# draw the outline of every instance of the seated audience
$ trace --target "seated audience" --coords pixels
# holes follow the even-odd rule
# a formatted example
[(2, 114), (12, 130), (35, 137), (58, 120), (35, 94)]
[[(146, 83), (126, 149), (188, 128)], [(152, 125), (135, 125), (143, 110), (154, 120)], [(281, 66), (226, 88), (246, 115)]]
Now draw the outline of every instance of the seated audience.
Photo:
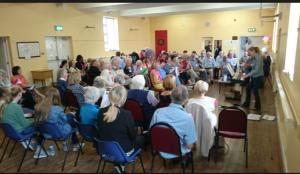
[(13, 75), (11, 79), (11, 80), (12, 85), (17, 85), (23, 88), (25, 91), (22, 95), (22, 99), (19, 101), (23, 108), (27, 108), (31, 110), (33, 110), (36, 102), (35, 100), (37, 96), (42, 97), (44, 96), (33, 86), (30, 86), (25, 78), (22, 74), (22, 70), (20, 66), (14, 66), (12, 69), (12, 73)]
[(212, 55), (211, 52), (207, 52), (206, 54), (206, 58), (204, 60), (203, 65), (205, 69), (206, 69), (209, 74), (209, 77), (210, 83), (213, 83), (213, 76), (214, 78), (213, 70), (215, 66), (215, 60)]
[(221, 67), (221, 77), (227, 76), (231, 78), (231, 74), (229, 70), (228, 71), (228, 66), (232, 66), (226, 56), (223, 56), (223, 61), (220, 63)]
[(133, 67), (133, 71), (134, 75), (140, 75), (138, 74), (144, 75), (148, 74), (148, 68), (147, 68), (143, 66), (143, 62), (141, 60), (137, 60), (135, 66)]
[[(20, 86), (15, 86), (11, 88), (10, 93), (10, 98), (8, 101), (8, 97), (6, 92), (4, 91), (2, 94), (2, 114), (0, 114), (1, 119), (1, 123), (7, 123), (11, 125), (17, 132), (21, 134), (25, 134), (36, 131), (33, 125), (33, 120), (31, 119), (26, 119), (22, 108), (21, 105), (17, 104), (20, 100), (22, 97), (23, 90)], [(26, 148), (26, 144), (29, 142), (22, 142), (23, 147)], [(33, 146), (29, 148), (33, 149)]]
[(12, 86), (13, 85), (18, 85), (23, 88), (25, 88), (29, 87), (28, 83), (24, 76), (22, 74), (22, 70), (20, 66), (14, 66), (12, 69), (12, 75), (13, 75), (11, 79)]
[(133, 64), (137, 64), (136, 63), (139, 59), (139, 57), (138, 53), (136, 53), (135, 51), (133, 52), (129, 55), (131, 57), (132, 61)]
[[(59, 92), (56, 88), (50, 88), (46, 93), (45, 97), (40, 103), (36, 105), (35, 110), (35, 114), (37, 123), (41, 123), (45, 121), (55, 124), (58, 130), (61, 134), (61, 136), (66, 136), (72, 134), (73, 151), (78, 151), (79, 147), (78, 140), (75, 129), (76, 127), (73, 120), (73, 116), (68, 114), (68, 115), (64, 113), (64, 110), (61, 104), (61, 100), (60, 97)], [(68, 150), (68, 146), (67, 143), (69, 142), (64, 142), (63, 146), (63, 150), (66, 151)]]
[(89, 87), (84, 87), (84, 99), (85, 101), (83, 105), (81, 106), (80, 111), (80, 123), (84, 124), (95, 125), (96, 125), (97, 116), (99, 111), (99, 107), (95, 104), (98, 100), (100, 96), (100, 92), (99, 92), (98, 88), (91, 86), (87, 86)]
[(109, 106), (110, 103), (109, 102), (108, 96), (109, 90), (108, 92), (106, 88), (107, 86), (106, 81), (104, 80), (102, 76), (99, 76), (95, 78), (94, 82), (94, 86), (98, 88), (100, 97), (99, 98), (97, 102), (96, 103), (97, 106), (101, 106), (99, 107), (102, 108)]
[(60, 77), (59, 76), (59, 70), (60, 72), (62, 68), (63, 69), (67, 71), (68, 71), (68, 61), (67, 60), (63, 60), (60, 65), (57, 71), (57, 81), (58, 81)]
[(162, 105), (166, 106), (171, 103), (171, 93), (174, 88), (176, 88), (176, 80), (174, 75), (170, 74), (169, 73), (163, 81), (163, 85), (165, 90), (164, 91), (160, 93), (159, 98), (160, 100), (158, 105), (164, 104)]
[(62, 100), (62, 104), (64, 105), (66, 104), (66, 100), (64, 95), (65, 91), (66, 90), (68, 86), (68, 81), (67, 83), (68, 78), (68, 74), (66, 69), (59, 69), (57, 73), (58, 78), (57, 83), (57, 85), (56, 86), (60, 93), (60, 96)]
[(217, 100), (213, 98), (206, 96), (205, 95), (208, 90), (208, 83), (200, 80), (196, 83), (194, 87), (195, 97), (192, 98), (188, 100), (188, 102), (185, 106), (186, 111), (191, 114), (194, 118), (196, 126), (198, 133), (197, 148), (199, 148), (202, 156), (207, 157), (209, 156), (209, 152), (214, 143), (215, 129), (217, 125), (217, 115), (216, 117)]
[[(181, 151), (184, 155), (185, 154), (191, 151), (193, 145), (197, 140), (197, 134), (194, 121), (192, 116), (186, 112), (182, 106), (187, 102), (188, 98), (188, 92), (187, 88), (183, 85), (181, 85), (172, 90), (171, 97), (171, 99), (172, 103), (167, 107), (161, 108), (156, 110), (151, 121), (150, 126), (150, 127), (154, 125), (155, 123), (162, 122), (167, 123), (173, 127), (179, 136), (180, 138), (181, 147)], [(160, 155), (165, 158), (169, 159), (178, 157), (177, 155), (173, 154), (165, 153), (161, 152)]]
[(158, 103), (159, 102), (154, 95), (153, 91), (144, 90), (145, 84), (145, 78), (141, 75), (135, 75), (137, 76), (133, 77), (131, 82), (130, 89), (128, 92), (128, 99), (133, 99), (137, 101), (141, 104), (142, 107), (144, 112), (145, 120), (143, 127), (144, 127), (144, 130), (147, 130), (151, 119), (154, 112), (156, 108), (155, 107)]
[[(142, 136), (138, 136), (135, 127), (133, 118), (131, 112), (127, 111), (128, 110), (123, 109), (123, 106), (126, 101), (127, 93), (126, 89), (122, 86), (116, 86), (111, 90), (109, 94), (109, 98), (111, 105), (108, 107), (101, 109), (98, 115), (98, 124), (97, 129), (98, 139), (104, 141), (113, 141), (118, 142), (126, 154), (129, 156), (134, 152), (134, 149), (142, 148), (144, 143), (144, 139)], [(124, 166), (122, 166), (120, 170), (124, 171)]]
[(8, 75), (4, 70), (0, 69), (0, 87), (6, 88), (10, 88), (12, 84), (11, 83)]
[(142, 61), (141, 60), (137, 60), (136, 65), (134, 67), (134, 75), (140, 75), (138, 74), (144, 75), (148, 74), (148, 68), (144, 66)]
[(219, 51), (219, 53), (216, 58), (215, 61), (214, 75), (214, 79), (216, 79), (220, 78), (220, 75), (221, 63), (223, 59), (224, 53), (223, 51)]
[(69, 63), (68, 69), (68, 73), (76, 72), (80, 72), (80, 68), (79, 70), (75, 65), (75, 60), (71, 59), (73, 60), (69, 60), (69, 61), (68, 65)]
[(104, 69), (101, 72), (100, 76), (102, 76), (104, 80), (105, 80), (107, 85), (111, 87), (112, 86), (114, 85), (114, 73), (112, 72), (112, 68), (110, 63), (108, 62), (104, 62), (102, 68)]
[(160, 66), (158, 62), (154, 62), (152, 65), (152, 69), (150, 73), (150, 76), (151, 82), (155, 90), (162, 91), (164, 89), (163, 86), (163, 80), (160, 73)]
[(99, 76), (101, 73), (99, 69), (99, 61), (95, 59), (91, 61), (90, 64), (89, 68), (87, 72), (88, 81), (88, 85), (91, 85), (89, 86), (93, 85), (93, 80), (94, 82), (95, 77)]
[(127, 76), (132, 77), (134, 76), (134, 69), (132, 63), (132, 59), (131, 58), (127, 58), (126, 61), (126, 65), (124, 69), (124, 72)]
[(80, 72), (72, 72), (74, 73), (70, 73), (68, 79), (68, 85), (67, 89), (70, 89), (75, 97), (76, 97), (77, 101), (80, 107), (84, 102), (84, 91), (83, 86), (80, 85), (81, 80), (81, 76)]
[(0, 87), (0, 118), (2, 115), (5, 107), (6, 107), (10, 100), (10, 93), (8, 89), (6, 88)]
[(194, 89), (195, 95), (196, 96), (188, 100), (188, 103), (192, 103), (193, 102), (202, 105), (205, 109), (212, 117), (215, 126), (217, 124), (217, 120), (216, 113), (217, 106), (218, 104), (216, 99), (211, 97), (206, 96), (205, 94), (208, 92), (209, 86), (207, 82), (200, 80), (195, 84)]
[(82, 55), (77, 55), (76, 60), (75, 67), (81, 71), (84, 70), (86, 70), (87, 66), (88, 65), (84, 63), (84, 59)]

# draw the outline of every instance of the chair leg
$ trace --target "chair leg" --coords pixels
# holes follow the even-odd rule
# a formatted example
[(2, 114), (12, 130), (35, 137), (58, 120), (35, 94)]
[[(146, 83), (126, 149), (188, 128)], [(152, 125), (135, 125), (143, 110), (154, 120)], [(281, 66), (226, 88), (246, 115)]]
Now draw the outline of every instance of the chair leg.
[(218, 153), (219, 141), (219, 137), (220, 136), (216, 135), (216, 142), (215, 155), (215, 163), (217, 163)]
[(190, 155), (191, 160), (190, 158), (192, 165), (192, 173), (194, 173), (194, 165), (193, 152), (191, 150), (191, 157)]
[(84, 142), (84, 138), (82, 138), (81, 143), (79, 145), (79, 150), (77, 151), (77, 155), (76, 160), (74, 166), (76, 167), (79, 159), (80, 153), (80, 152), (83, 153), (82, 150), (81, 144)]
[(105, 160), (102, 168), (101, 173), (104, 173), (104, 171), (106, 163)]
[(144, 166), (141, 155), (139, 155), (139, 159), (143, 170), (143, 173), (146, 173), (145, 170)]
[[(41, 151), (43, 146), (44, 146), (45, 139), (42, 139), (41, 141), (41, 145), (39, 146), (41, 146), (38, 152), (38, 156), (40, 156)], [(39, 159), (38, 157), (35, 161), (35, 165), (39, 164), (38, 163)]]
[(70, 138), (68, 138), (67, 143), (67, 151), (65, 152), (63, 165), (62, 166), (62, 171), (64, 171), (65, 164), (67, 159), (67, 157), (70, 147)]
[(151, 170), (150, 172), (151, 174), (154, 166), (154, 161), (156, 154), (154, 154), (152, 158), (151, 166)]
[(60, 151), (60, 149), (59, 145), (58, 145), (56, 140), (54, 140), (54, 142), (56, 145), (58, 151)]
[(183, 174), (185, 173), (185, 166), (182, 156), (181, 159), (181, 166), (183, 170)]
[(8, 141), (4, 149), (3, 153), (1, 157), (0, 162), (1, 163), (4, 157), (9, 144), (10, 140), (9, 138)]
[(246, 137), (245, 141), (246, 153), (246, 168), (248, 168), (248, 140)]
[(163, 158), (163, 164), (166, 169), (166, 159)]
[[(132, 172), (130, 173), (135, 173), (135, 163), (134, 161), (132, 168)], [(122, 167), (121, 168), (122, 170)]]
[(5, 142), (7, 137), (5, 135), (0, 146), (0, 148), (2, 148)]
[(30, 142), (31, 144), (32, 137), (31, 137), (28, 142), (26, 146), (26, 148), (23, 155), (22, 159), (17, 170), (17, 172), (19, 172), (21, 168), (26, 155), (29, 148)]
[(101, 164), (102, 160), (101, 155), (98, 163), (97, 172), (96, 173), (98, 174), (99, 172), (99, 171)]
[(15, 141), (11, 150), (9, 154), (9, 159), (11, 156), (13, 151), (14, 151), (17, 141)]

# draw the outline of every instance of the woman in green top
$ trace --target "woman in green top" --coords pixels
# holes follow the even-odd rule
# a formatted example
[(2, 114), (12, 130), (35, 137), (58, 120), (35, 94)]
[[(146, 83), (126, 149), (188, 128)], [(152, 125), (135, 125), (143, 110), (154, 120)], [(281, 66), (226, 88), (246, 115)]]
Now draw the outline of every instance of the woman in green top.
[(24, 113), (22, 107), (18, 104), (17, 104), (22, 97), (22, 95), (23, 91), (21, 87), (17, 86), (11, 88), (11, 102), (4, 108), (3, 113), (1, 120), (2, 123), (7, 123), (11, 125), (17, 132), (22, 133), (30, 131), (34, 131), (33, 125), (33, 121), (25, 118), (24, 115)]

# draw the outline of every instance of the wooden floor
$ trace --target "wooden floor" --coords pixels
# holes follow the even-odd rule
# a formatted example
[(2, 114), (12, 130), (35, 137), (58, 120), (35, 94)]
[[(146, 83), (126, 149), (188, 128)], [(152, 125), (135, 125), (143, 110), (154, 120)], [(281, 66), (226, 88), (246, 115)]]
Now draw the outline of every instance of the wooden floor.
[[(282, 172), (281, 160), (276, 120), (274, 121), (268, 121), (263, 120), (259, 121), (248, 121), (249, 151), (249, 160), (248, 169), (245, 168), (245, 154), (243, 151), (243, 140), (235, 140), (225, 139), (225, 150), (219, 150), (219, 158), (216, 164), (212, 158), (210, 162), (200, 156), (196, 149), (194, 153), (195, 173), (206, 172)], [(99, 159), (91, 145), (88, 143), (84, 149), (84, 154), (80, 157), (79, 162), (77, 167), (74, 167), (74, 163), (76, 156), (76, 152), (70, 152), (65, 168), (65, 172), (71, 172), (92, 173), (96, 172), (97, 165)], [(37, 172), (41, 173), (46, 172), (61, 172), (61, 168), (63, 160), (63, 152), (58, 150), (56, 156), (41, 159), (37, 167), (34, 165), (33, 152), (28, 153), (22, 167), (21, 172)], [(16, 169), (21, 159), (21, 152), (23, 152), (21, 145), (18, 145), (11, 158), (6, 155), (3, 161), (0, 165), (0, 173), (9, 172), (16, 172)], [(267, 84), (265, 89), (261, 90), (262, 106), (262, 112), (271, 115), (275, 115), (274, 97), (269, 84)], [(181, 173), (180, 165), (167, 162), (166, 169), (163, 165), (163, 160), (156, 158), (153, 172), (170, 173)], [(208, 95), (219, 99), (221, 105), (230, 105), (233, 103), (240, 103), (237, 101), (233, 102), (224, 99), (224, 90), (228, 90), (228, 88), (222, 88), (220, 95), (218, 91), (218, 84), (212, 84)], [(151, 172), (150, 171), (151, 160), (150, 147), (148, 147), (147, 151), (144, 151), (142, 156), (147, 173)], [(136, 162), (136, 172), (142, 172), (139, 161)], [(110, 173), (112, 170), (112, 166), (108, 164), (105, 171)], [(128, 173), (131, 171), (131, 166), (126, 167)], [(1, 141), (3, 136), (1, 131)], [(2, 155), (3, 147), (0, 151)], [(190, 173), (190, 168), (186, 171)]]

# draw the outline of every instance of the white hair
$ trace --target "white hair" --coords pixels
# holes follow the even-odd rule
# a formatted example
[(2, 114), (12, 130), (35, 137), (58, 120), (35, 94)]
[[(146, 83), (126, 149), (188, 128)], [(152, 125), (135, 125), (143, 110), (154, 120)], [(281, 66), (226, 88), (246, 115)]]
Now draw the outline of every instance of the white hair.
[(84, 98), (86, 103), (91, 103), (93, 104), (98, 100), (100, 96), (100, 92), (99, 92), (98, 88), (97, 88), (93, 86), (86, 86), (88, 87), (84, 87)]
[(198, 94), (201, 95), (207, 93), (207, 92), (209, 88), (209, 86), (207, 82), (200, 80), (197, 82), (196, 83), (194, 87), (194, 91)]
[(98, 88), (106, 88), (107, 84), (107, 83), (103, 76), (98, 76), (94, 79), (93, 86), (94, 86)]
[(130, 88), (133, 89), (143, 89), (145, 85), (145, 79), (143, 75), (137, 75), (133, 77), (131, 83)]

